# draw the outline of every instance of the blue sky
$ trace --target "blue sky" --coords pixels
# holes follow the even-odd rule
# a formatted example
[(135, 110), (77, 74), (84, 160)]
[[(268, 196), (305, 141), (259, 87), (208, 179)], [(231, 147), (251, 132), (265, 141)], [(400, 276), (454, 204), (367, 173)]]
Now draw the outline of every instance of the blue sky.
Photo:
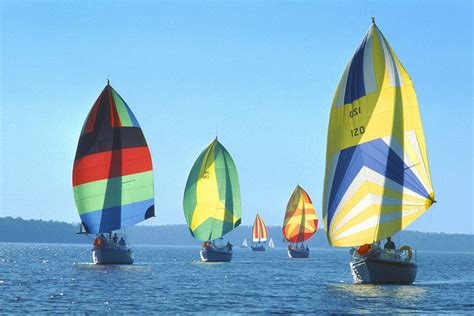
[(143, 129), (152, 153), (155, 172), (157, 217), (148, 222), (152, 224), (185, 223), (182, 207), (182, 195), (189, 170), (197, 156), (216, 134), (232, 155), (239, 171), (243, 209), (243, 224), (251, 224), (257, 210), (269, 225), (281, 225), (287, 201), (297, 183), (303, 186), (313, 199), (320, 217), (327, 129), (330, 107), (337, 83), (347, 62), (367, 31), (372, 15), (412, 78), (417, 92), (423, 121), (434, 187), (438, 203), (409, 228), (424, 231), (473, 233), (472, 122), (472, 67), (472, 5), (470, 1), (257, 1), (207, 2), (191, 1), (156, 2), (152, 1), (1, 1), (1, 41), (0, 216), (17, 216), (78, 222), (72, 193), (71, 172), (78, 137), (85, 117), (104, 85), (107, 77), (133, 110)]

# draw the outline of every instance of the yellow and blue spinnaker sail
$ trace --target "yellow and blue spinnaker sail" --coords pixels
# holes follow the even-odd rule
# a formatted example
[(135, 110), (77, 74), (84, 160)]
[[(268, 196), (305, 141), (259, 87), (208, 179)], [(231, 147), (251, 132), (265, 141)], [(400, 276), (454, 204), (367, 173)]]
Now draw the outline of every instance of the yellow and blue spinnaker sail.
[(415, 91), (411, 79), (378, 27), (373, 22), (366, 35), (347, 66), (341, 78), (332, 104), (328, 134), (324, 192), (323, 199), (323, 219), (328, 239), (332, 246), (355, 246), (381, 240), (401, 230), (411, 223), (428, 209), (434, 201), (434, 195), (427, 157), (424, 135)]

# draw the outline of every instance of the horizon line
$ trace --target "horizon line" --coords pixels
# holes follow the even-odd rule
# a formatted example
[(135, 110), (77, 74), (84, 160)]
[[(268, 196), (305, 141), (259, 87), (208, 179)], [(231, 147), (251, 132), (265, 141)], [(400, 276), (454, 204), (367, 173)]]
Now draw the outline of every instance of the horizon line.
[[(72, 225), (80, 225), (80, 222), (69, 222), (58, 220), (46, 219), (48, 220), (42, 219), (34, 219), (36, 218), (25, 219), (20, 216), (16, 217), (10, 216), (0, 216), (0, 219), (10, 218), (15, 220), (19, 219), (25, 221), (36, 221), (51, 222), (62, 223)], [(424, 233), (443, 234), (449, 234), (454, 235), (452, 234), (465, 235), (474, 235), (474, 232), (468, 232), (470, 233), (462, 232), (443, 232), (425, 231), (411, 230), (403, 230), (396, 233), (396, 234), (403, 231), (408, 232)], [(137, 224), (131, 226), (148, 227), (173, 226), (188, 226), (184, 223), (176, 224), (157, 224), (159, 225), (152, 224), (148, 224), (141, 222)], [(268, 227), (283, 227), (280, 225), (265, 225)], [(325, 231), (324, 227), (320, 226), (322, 227), (318, 227), (317, 231)], [(244, 226), (252, 227), (252, 225), (238, 225), (242, 227)]]

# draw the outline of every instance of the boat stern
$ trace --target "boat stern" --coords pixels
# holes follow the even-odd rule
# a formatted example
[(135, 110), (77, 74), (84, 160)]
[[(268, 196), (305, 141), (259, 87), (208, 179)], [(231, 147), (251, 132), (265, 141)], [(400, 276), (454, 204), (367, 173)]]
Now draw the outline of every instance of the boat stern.
[(415, 281), (417, 272), (417, 265), (412, 262), (408, 262), (382, 259), (380, 258), (363, 257), (350, 263), (351, 273), (355, 284), (397, 284), (404, 285), (411, 284)]
[(102, 247), (100, 248), (94, 248), (92, 251), (92, 258), (94, 264), (133, 264), (134, 260), (134, 256), (132, 250), (129, 248), (114, 248)]

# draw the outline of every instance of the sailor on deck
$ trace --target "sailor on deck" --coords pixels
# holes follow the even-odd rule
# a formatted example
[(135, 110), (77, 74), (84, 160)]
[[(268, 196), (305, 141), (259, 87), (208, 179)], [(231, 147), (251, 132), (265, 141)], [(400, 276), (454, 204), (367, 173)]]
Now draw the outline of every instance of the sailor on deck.
[(384, 246), (384, 250), (396, 250), (396, 246), (394, 242), (392, 240), (391, 242), (391, 237), (389, 237), (388, 236), (387, 241)]
[(123, 235), (118, 242), (118, 243), (120, 246), (124, 246), (125, 248), (126, 244), (126, 243), (123, 237)]
[(114, 235), (112, 239), (114, 243), (117, 243), (118, 242), (118, 238), (117, 233), (114, 233)]
[(97, 236), (94, 241), (94, 246), (98, 248), (99, 248), (105, 244), (106, 242), (106, 240), (103, 234), (101, 234)]

